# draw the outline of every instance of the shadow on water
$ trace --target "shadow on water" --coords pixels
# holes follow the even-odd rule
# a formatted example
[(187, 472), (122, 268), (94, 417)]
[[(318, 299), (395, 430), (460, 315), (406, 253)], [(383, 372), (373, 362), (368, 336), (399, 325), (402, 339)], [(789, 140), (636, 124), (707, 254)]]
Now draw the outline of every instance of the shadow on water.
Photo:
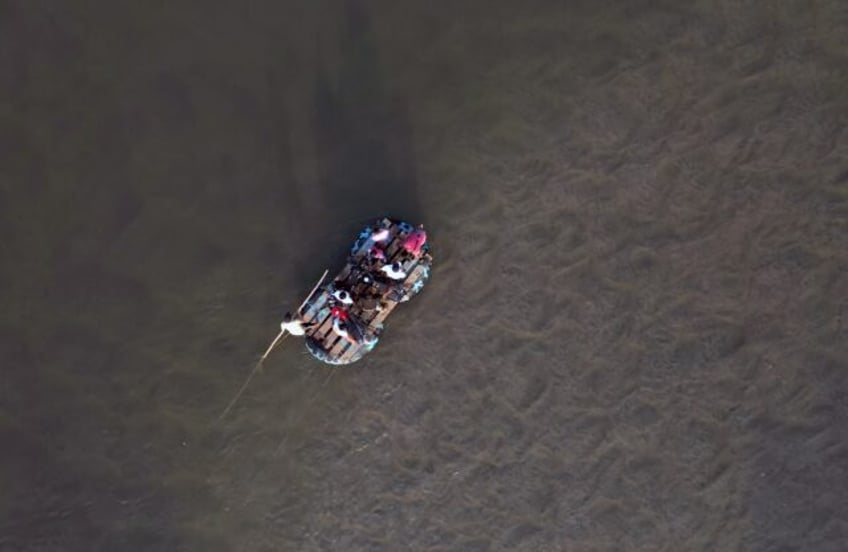
[[(47, 12), (35, 6), (0, 1), (0, 51), (0, 83), (7, 83), (0, 107), (0, 156), (3, 166), (0, 188), (1, 271), (0, 364), (5, 368), (0, 398), (0, 472), (4, 478), (0, 502), (0, 550), (162, 550), (215, 549), (226, 549), (209, 519), (224, 515), (220, 496), (250, 494), (254, 466), (241, 459), (220, 472), (220, 435), (205, 433), (208, 418), (217, 415), (235, 390), (223, 376), (249, 357), (256, 312), (282, 295), (270, 277), (295, 266), (297, 285), (306, 290), (323, 267), (336, 267), (361, 223), (387, 213), (419, 220), (412, 142), (403, 100), (390, 93), (378, 61), (378, 49), (365, 6), (351, 2), (344, 13), (340, 44), (304, 83), (297, 78), (307, 65), (285, 55), (303, 45), (279, 39), (288, 29), (251, 43), (255, 21), (190, 13), (182, 21), (177, 8), (134, 15), (120, 7)], [(237, 59), (225, 41), (208, 42), (188, 32), (227, 20), (219, 29), (240, 37)], [(114, 41), (79, 29), (162, 30), (156, 41), (145, 42), (117, 30)], [(296, 140), (306, 141), (315, 155), (312, 177), (299, 177), (293, 167), (310, 161), (299, 156)], [(305, 126), (284, 105), (301, 88), (308, 89)], [(223, 491), (209, 482), (213, 475), (224, 478)], [(279, 238), (279, 226), (291, 231)]]
[(379, 52), (367, 8), (363, 2), (352, 0), (346, 4), (338, 48), (339, 57), (320, 51), (313, 85), (310, 121), (316, 167), (314, 178), (315, 190), (302, 190), (314, 182), (301, 182), (296, 196), (300, 202), (296, 219), (300, 228), (310, 229), (309, 234), (318, 236), (316, 246), (326, 253), (326, 262), (333, 267), (348, 246), (347, 239), (339, 241), (339, 236), (352, 238), (361, 226), (383, 214), (420, 222), (422, 215), (419, 200), (411, 127), (404, 99), (390, 90), (379, 59)]

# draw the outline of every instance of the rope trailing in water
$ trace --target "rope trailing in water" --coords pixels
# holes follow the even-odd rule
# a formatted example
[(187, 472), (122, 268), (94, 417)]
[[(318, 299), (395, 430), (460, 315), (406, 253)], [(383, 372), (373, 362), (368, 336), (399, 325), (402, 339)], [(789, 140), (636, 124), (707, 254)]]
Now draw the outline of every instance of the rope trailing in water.
[(219, 421), (223, 419), (235, 404), (245, 390), (256, 373), (260, 370), (263, 363), (268, 354), (269, 354), (274, 346), (284, 338), (285, 331), (282, 331), (272, 343), (266, 352), (257, 363), (240, 389), (219, 417)]
[[(263, 363), (271, 352), (287, 335), (286, 330), (282, 330), (276, 337), (259, 360), (240, 389), (217, 420), (222, 420), (229, 412), (238, 400), (247, 387), (254, 376), (260, 370)], [(312, 297), (315, 292), (321, 285), (328, 274), (328, 270), (325, 270), (323, 275), (297, 310), (298, 316), (306, 304)]]

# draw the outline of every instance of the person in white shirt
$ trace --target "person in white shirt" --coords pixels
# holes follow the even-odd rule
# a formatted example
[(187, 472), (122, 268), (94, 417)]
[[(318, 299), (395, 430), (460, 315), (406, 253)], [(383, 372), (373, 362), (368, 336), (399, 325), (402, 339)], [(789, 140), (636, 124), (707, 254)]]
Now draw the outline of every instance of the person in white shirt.
[(390, 237), (390, 233), (388, 228), (380, 228), (375, 230), (374, 230), (370, 237), (373, 242), (380, 243), (384, 242)]
[(348, 291), (341, 289), (337, 289), (332, 293), (332, 297), (344, 305), (350, 305), (354, 303), (353, 299), (351, 295)]
[(292, 335), (297, 336), (303, 336), (309, 328), (315, 325), (315, 323), (305, 322), (299, 317), (295, 319), (289, 311), (284, 316), (281, 325), (281, 330), (286, 331)]
[(390, 265), (383, 266), (380, 270), (389, 278), (396, 281), (400, 280), (404, 280), (407, 276), (406, 272), (402, 268), (401, 263), (395, 262)]
[(390, 237), (390, 231), (386, 228), (380, 228), (373, 230), (365, 245), (366, 255), (367, 259), (372, 262), (385, 262), (386, 258), (384, 249)]

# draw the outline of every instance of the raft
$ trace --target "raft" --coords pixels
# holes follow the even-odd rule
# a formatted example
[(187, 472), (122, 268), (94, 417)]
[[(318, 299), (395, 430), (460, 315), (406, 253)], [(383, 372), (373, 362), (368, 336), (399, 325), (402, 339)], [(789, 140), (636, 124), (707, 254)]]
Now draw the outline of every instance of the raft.
[[(411, 224), (386, 217), (377, 221), (360, 232), (351, 249), (345, 265), (333, 281), (323, 285), (311, 296), (300, 312), (301, 318), (307, 325), (305, 340), (307, 350), (316, 358), (328, 364), (341, 365), (353, 363), (375, 348), (384, 330), (385, 321), (398, 305), (409, 300), (420, 292), (429, 278), (433, 260), (429, 243), (425, 243), (416, 258), (402, 247), (404, 240), (417, 229)], [(334, 331), (334, 308), (345, 308), (351, 333), (358, 338), (352, 343)], [(380, 268), (397, 262), (407, 276), (401, 280), (392, 280), (384, 276)], [(343, 290), (349, 292), (354, 301), (348, 305), (341, 304), (332, 294)], [(378, 244), (372, 238), (384, 229), (388, 230), (388, 237)], [(375, 244), (379, 246), (383, 259), (375, 258)]]

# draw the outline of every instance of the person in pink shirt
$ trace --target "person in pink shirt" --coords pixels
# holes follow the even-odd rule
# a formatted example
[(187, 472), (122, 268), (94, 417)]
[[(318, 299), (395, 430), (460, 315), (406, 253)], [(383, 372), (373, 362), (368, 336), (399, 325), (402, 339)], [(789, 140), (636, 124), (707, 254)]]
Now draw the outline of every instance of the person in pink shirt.
[(419, 227), (409, 234), (403, 241), (402, 246), (404, 250), (415, 258), (417, 258), (421, 255), (423, 246), (426, 244), (427, 236), (423, 228), (423, 225), (419, 225)]

